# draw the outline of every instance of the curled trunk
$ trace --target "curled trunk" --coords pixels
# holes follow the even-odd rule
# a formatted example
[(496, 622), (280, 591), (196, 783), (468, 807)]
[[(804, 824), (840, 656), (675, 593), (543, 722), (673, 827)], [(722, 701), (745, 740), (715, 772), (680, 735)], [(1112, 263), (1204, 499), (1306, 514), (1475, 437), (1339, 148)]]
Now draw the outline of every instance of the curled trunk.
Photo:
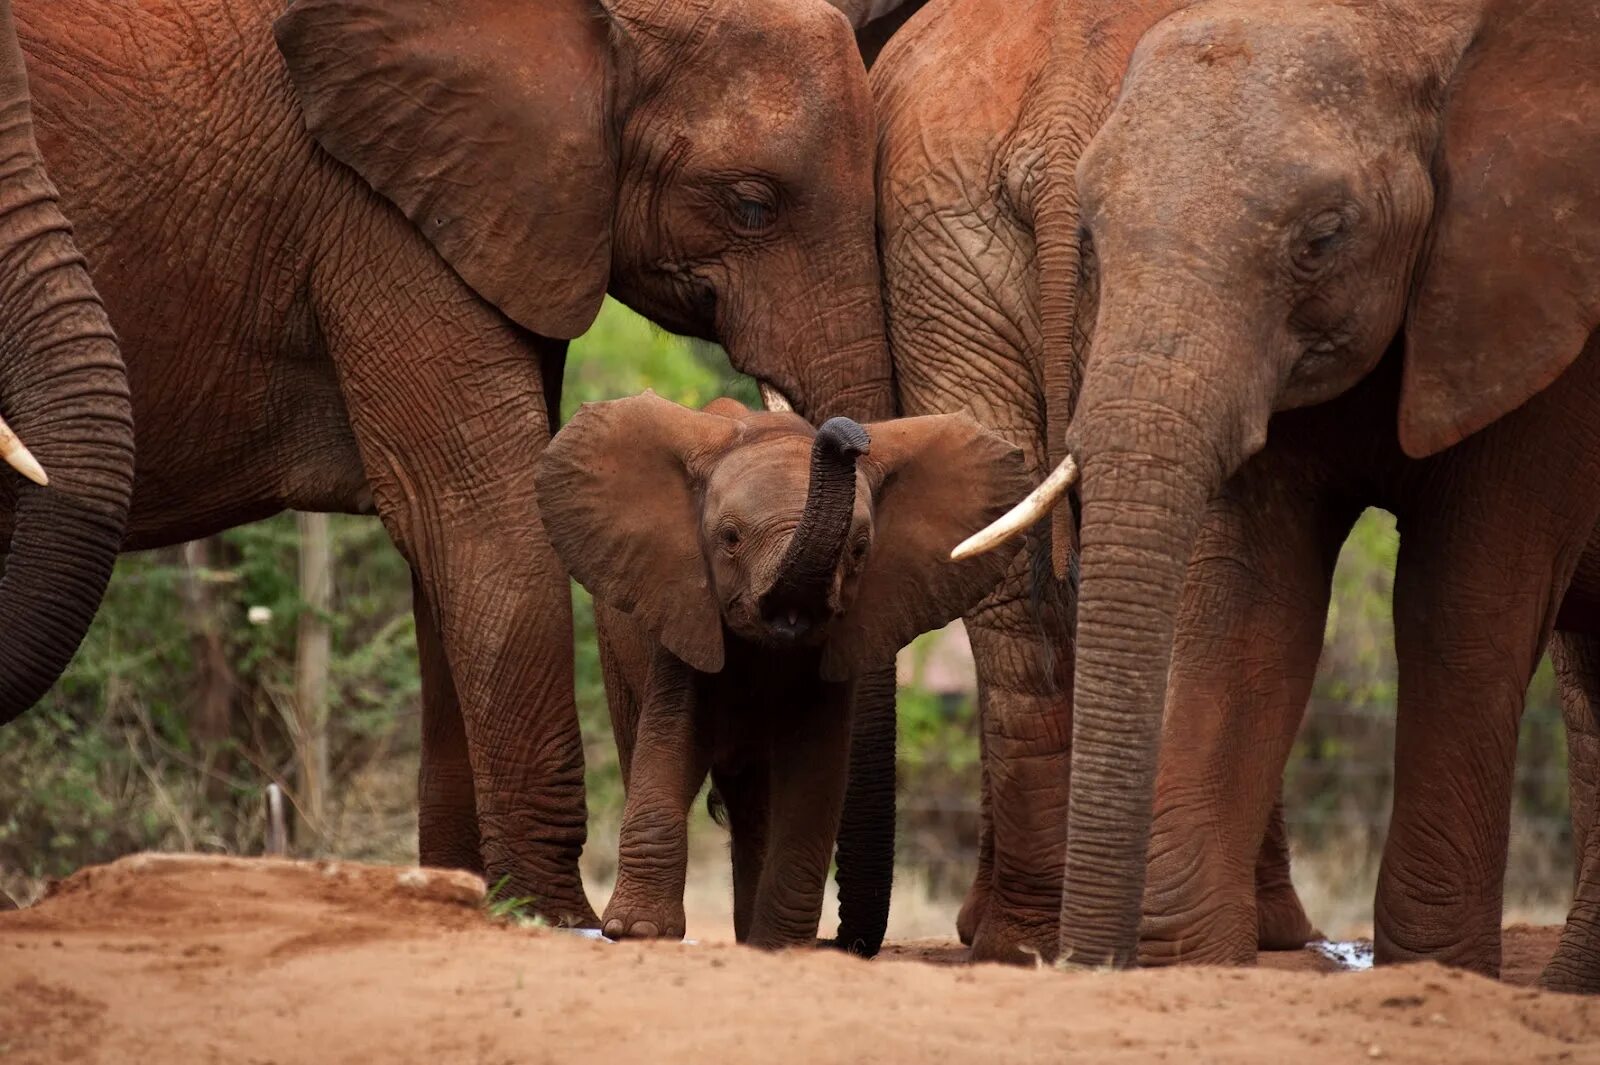
[(12, 531), (0, 593), (0, 725), (26, 710), (53, 684), (72, 657), (95, 614), (121, 544), (133, 477), (132, 415), (125, 370), (112, 329), (57, 204), (57, 193), (46, 175), (33, 137), (27, 84), (8, 0), (0, 0), (0, 411), (50, 474), (47, 488), (13, 477), (0, 491), (14, 500)]
[(779, 564), (774, 582), (762, 599), (762, 612), (769, 618), (799, 626), (823, 614), (850, 526), (854, 507), (857, 457), (866, 454), (869, 442), (866, 429), (850, 419), (839, 417), (828, 420), (817, 432), (812, 450), (808, 493), (803, 515)]

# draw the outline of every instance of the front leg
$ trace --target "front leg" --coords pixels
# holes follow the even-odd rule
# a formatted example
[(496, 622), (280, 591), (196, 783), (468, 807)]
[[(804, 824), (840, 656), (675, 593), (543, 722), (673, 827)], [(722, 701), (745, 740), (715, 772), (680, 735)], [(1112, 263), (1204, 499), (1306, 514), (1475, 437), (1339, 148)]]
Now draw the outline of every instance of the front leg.
[(819, 684), (820, 694), (810, 706), (798, 707), (773, 729), (770, 744), (771, 799), (766, 852), (747, 941), (750, 945), (770, 949), (813, 945), (820, 921), (825, 883), (840, 820), (849, 760), (851, 697), (849, 684)]
[(686, 927), (683, 901), (688, 855), (688, 812), (708, 770), (708, 753), (695, 732), (694, 672), (669, 652), (658, 648), (652, 657), (647, 693), (635, 734), (619, 848), (617, 883), (601, 921), (605, 934), (613, 938), (682, 938)]
[[(399, 216), (382, 215), (364, 240), (349, 243), (314, 279), (317, 318), (332, 356), (378, 514), (412, 567), (428, 613), (424, 621), (428, 667), (424, 843), (431, 859), (465, 863), (472, 835), (456, 813), (466, 796), (458, 741), (464, 735), (476, 812), (478, 848), (486, 878), (511, 895), (531, 897), (538, 913), (552, 922), (594, 926), (577, 861), (586, 835), (583, 754), (573, 694), (570, 583), (544, 532), (534, 492), (534, 463), (551, 436), (542, 361), (559, 357), (562, 346), (517, 331), (457, 279)], [(459, 826), (459, 840), (442, 837)]]
[[(1354, 506), (1334, 501), (1318, 486), (1316, 473), (1288, 455), (1263, 452), (1235, 477), (1213, 503), (1197, 537), (1180, 606), (1171, 663), (1140, 946), (1140, 964), (1202, 963), (1253, 964), (1261, 937), (1285, 912), (1303, 916), (1288, 879), (1286, 850), (1263, 870), (1263, 843), (1270, 840), (1285, 765), (1311, 689), (1324, 634), (1332, 573), (1340, 547), (1356, 515)], [(1269, 913), (1258, 910), (1257, 890), (1265, 879)]]
[(1071, 695), (1073, 680), (1073, 642), (1067, 602), (1068, 589), (1033, 567), (1049, 564), (1027, 549), (1018, 553), (1002, 584), (965, 618), (976, 666), (982, 734), (984, 818), (978, 875), (963, 911), (963, 940), (970, 935), (972, 960), (1028, 964), (1036, 958), (1054, 959), (1059, 929), (1071, 747)]

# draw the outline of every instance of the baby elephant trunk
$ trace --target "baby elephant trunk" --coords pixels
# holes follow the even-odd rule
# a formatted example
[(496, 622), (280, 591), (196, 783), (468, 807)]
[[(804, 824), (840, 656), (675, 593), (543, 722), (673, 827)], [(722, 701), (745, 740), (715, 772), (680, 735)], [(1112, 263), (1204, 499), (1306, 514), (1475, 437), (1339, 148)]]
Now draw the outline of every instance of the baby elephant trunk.
[(791, 639), (800, 639), (828, 618), (830, 593), (849, 532), (855, 502), (856, 460), (869, 451), (869, 435), (863, 426), (847, 418), (836, 417), (824, 423), (818, 431), (812, 448), (810, 477), (804, 513), (779, 564), (773, 584), (761, 599), (762, 620), (774, 631)]

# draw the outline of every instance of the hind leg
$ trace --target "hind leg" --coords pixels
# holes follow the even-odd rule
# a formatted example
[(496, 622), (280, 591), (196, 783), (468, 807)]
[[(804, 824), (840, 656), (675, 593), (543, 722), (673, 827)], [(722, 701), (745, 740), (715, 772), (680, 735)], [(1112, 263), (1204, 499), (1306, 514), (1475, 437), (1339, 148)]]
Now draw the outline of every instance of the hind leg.
[(1600, 832), (1596, 831), (1595, 806), (1600, 794), (1600, 636), (1558, 631), (1550, 649), (1560, 684), (1563, 712), (1568, 738), (1569, 782), (1577, 876), (1574, 897), (1556, 954), (1540, 977), (1541, 985), (1552, 990), (1589, 993), (1600, 992)]

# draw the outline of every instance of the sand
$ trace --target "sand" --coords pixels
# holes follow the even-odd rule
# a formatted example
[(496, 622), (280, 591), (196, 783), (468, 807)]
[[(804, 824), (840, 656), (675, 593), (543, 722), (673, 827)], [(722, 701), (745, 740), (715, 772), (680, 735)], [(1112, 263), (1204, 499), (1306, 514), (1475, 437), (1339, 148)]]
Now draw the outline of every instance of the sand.
[(1256, 969), (1185, 968), (1113, 974), (1075, 974), (960, 964), (960, 948), (942, 939), (898, 944), (871, 963), (822, 951), (769, 955), (726, 944), (606, 944), (551, 930), (513, 927), (484, 913), (482, 883), (464, 874), (354, 864), (143, 855), (78, 872), (33, 908), (0, 914), (0, 1063), (425, 1063), (657, 1062), (661, 1063), (978, 1062), (1479, 1062), (1600, 1061), (1600, 1002), (1527, 988), (1555, 945), (1553, 929), (1508, 929), (1505, 984), (1429, 964), (1346, 973), (1310, 952), (1268, 955)]

